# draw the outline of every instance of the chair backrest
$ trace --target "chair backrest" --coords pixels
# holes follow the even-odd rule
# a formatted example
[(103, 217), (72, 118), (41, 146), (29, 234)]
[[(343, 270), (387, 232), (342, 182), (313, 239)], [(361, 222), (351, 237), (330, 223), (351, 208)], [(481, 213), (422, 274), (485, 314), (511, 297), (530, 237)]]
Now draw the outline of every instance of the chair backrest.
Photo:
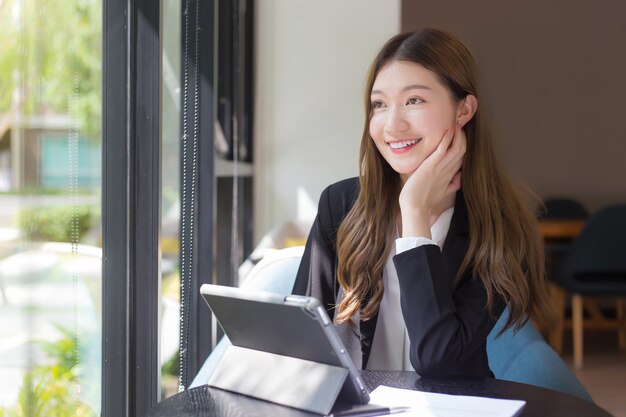
[(297, 246), (283, 249), (270, 249), (266, 250), (264, 256), (250, 271), (243, 281), (240, 286), (249, 289), (255, 289), (282, 294), (288, 294), (292, 291), (296, 276), (304, 250), (304, 246)]
[(583, 386), (557, 353), (551, 348), (530, 320), (516, 332), (512, 328), (499, 335), (509, 315), (508, 309), (505, 310), (487, 338), (487, 353), (490, 367), (496, 378), (543, 387), (579, 397), (588, 401), (593, 402), (592, 398)]
[[(590, 292), (594, 290), (593, 286), (597, 287), (597, 292), (626, 292), (626, 205), (614, 205), (602, 209), (590, 217), (582, 231), (571, 244), (568, 254), (563, 260), (558, 279), (559, 283), (572, 291)], [(585, 291), (585, 286), (590, 287)]]
[(544, 200), (544, 206), (540, 213), (540, 218), (551, 219), (584, 219), (588, 218), (589, 214), (586, 208), (579, 202), (573, 199), (567, 198), (552, 198)]
[[(265, 291), (286, 295), (291, 293), (304, 249), (303, 246), (289, 248), (276, 250), (272, 249), (266, 250), (263, 257), (250, 271), (246, 276), (240, 287), (244, 288)], [(227, 337), (223, 337), (213, 350), (202, 366), (200, 370), (193, 380), (189, 387), (191, 388), (206, 384), (215, 370), (230, 343)]]
[[(503, 314), (489, 336), (487, 342), (487, 349), (490, 366), (496, 378), (525, 383), (552, 389), (580, 397), (592, 401), (589, 395), (556, 353), (550, 348), (530, 321), (515, 334), (511, 329), (496, 337), (506, 320), (508, 309)], [(289, 294), (292, 289), (303, 251), (303, 247), (275, 251), (264, 258), (251, 271), (241, 287), (285, 294)], [(225, 337), (218, 344), (194, 379), (190, 387), (206, 384), (230, 342)]]

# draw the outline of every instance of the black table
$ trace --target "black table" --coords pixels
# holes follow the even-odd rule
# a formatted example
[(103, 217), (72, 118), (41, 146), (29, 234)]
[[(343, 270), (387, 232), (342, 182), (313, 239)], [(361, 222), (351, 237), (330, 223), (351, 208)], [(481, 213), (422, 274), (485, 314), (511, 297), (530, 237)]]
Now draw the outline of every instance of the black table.
[[(526, 404), (519, 415), (521, 417), (587, 417), (604, 417), (611, 415), (604, 410), (582, 399), (550, 390), (513, 382), (486, 378), (475, 379), (463, 378), (436, 380), (421, 378), (412, 372), (378, 371), (362, 371), (362, 377), (369, 391), (380, 385), (437, 393), (479, 396), (494, 398), (526, 400)], [(261, 416), (284, 417), (320, 417), (314, 414), (258, 400), (248, 397), (205, 386), (200, 386), (175, 395), (161, 402), (148, 413), (148, 417), (226, 417)]]

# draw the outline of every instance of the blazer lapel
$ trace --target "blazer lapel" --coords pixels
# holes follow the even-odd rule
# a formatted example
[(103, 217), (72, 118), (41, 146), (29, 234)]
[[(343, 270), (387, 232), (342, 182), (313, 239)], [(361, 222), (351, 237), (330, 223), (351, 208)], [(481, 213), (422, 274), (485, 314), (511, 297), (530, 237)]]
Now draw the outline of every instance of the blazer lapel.
[(454, 211), (442, 253), (445, 275), (452, 288), (456, 274), (460, 267), (468, 248), (469, 222), (464, 196), (461, 190), (456, 195)]

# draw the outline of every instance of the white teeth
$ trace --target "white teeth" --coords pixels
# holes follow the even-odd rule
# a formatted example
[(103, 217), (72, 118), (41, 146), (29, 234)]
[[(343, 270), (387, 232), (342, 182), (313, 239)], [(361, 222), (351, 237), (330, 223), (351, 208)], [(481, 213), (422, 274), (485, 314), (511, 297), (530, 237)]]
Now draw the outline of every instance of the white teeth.
[(389, 143), (390, 147), (394, 149), (401, 149), (411, 145), (416, 144), (419, 140), (420, 139), (416, 139), (412, 140), (399, 142), (393, 142)]

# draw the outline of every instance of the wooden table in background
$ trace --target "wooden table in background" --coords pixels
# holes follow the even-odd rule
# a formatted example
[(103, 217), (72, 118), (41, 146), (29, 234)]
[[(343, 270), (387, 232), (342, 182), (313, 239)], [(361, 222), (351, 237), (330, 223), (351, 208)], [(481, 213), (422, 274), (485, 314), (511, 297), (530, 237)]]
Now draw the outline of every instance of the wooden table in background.
[[(585, 220), (569, 220), (541, 219), (538, 223), (540, 233), (546, 242), (555, 241), (572, 240), (578, 236), (582, 230), (585, 224)], [(567, 324), (571, 326), (571, 323), (566, 321), (564, 314), (567, 297), (566, 292), (560, 287), (554, 284), (550, 283), (550, 287), (552, 303), (558, 313), (557, 321), (552, 328), (548, 330), (548, 342), (557, 353), (561, 355), (563, 340), (563, 331)], [(597, 305), (591, 300), (584, 300), (585, 307), (590, 311), (596, 312), (598, 309)]]
[(549, 220), (545, 219), (539, 221), (538, 224), (540, 233), (545, 240), (554, 239), (574, 239), (581, 231), (585, 224), (585, 220)]

